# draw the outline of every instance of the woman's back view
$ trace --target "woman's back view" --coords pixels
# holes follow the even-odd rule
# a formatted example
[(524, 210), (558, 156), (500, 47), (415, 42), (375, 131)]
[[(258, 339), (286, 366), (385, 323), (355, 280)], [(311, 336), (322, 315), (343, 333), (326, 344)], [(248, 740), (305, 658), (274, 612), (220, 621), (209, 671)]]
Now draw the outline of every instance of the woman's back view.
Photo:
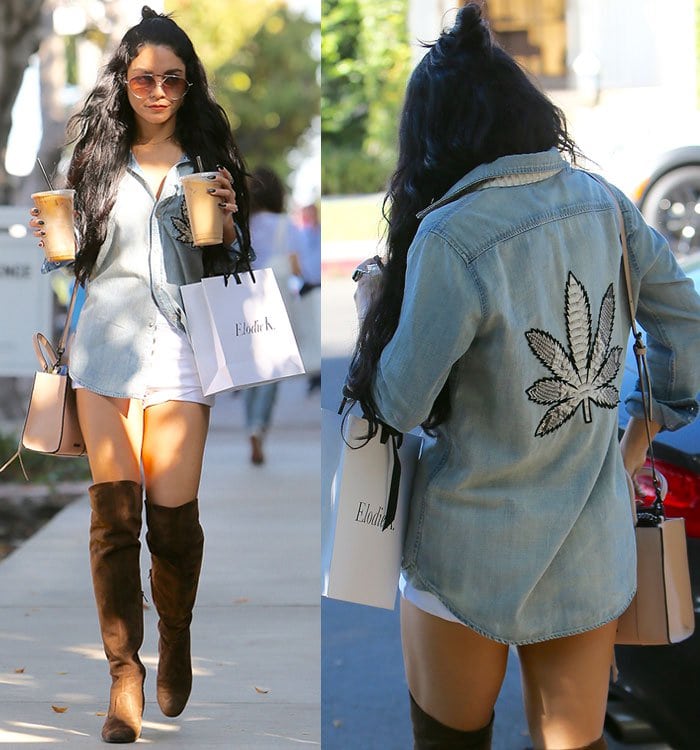
[[(391, 184), (387, 266), (376, 289), (363, 277), (356, 296), (362, 325), (347, 385), (368, 414), (403, 432), (422, 424), (432, 435), (420, 460), (411, 503), (403, 563), (402, 632), (416, 748), (489, 748), (494, 705), (504, 676), (509, 644), (518, 645), (530, 732), (536, 748), (604, 748), (602, 729), (616, 619), (627, 608), (636, 587), (634, 539), (625, 468), (632, 474), (643, 464), (645, 448), (637, 393), (626, 404), (633, 416), (622, 455), (617, 438), (617, 405), (630, 323), (626, 307), (616, 209), (609, 191), (589, 174), (572, 166), (577, 155), (562, 115), (503, 50), (493, 43), (476, 4), (461, 9), (454, 29), (444, 32), (415, 70), (409, 84), (401, 122), (399, 162)], [(700, 301), (666, 246), (619, 191), (614, 192), (623, 212), (632, 268), (633, 301), (639, 321), (649, 333), (655, 428), (679, 428), (697, 414)]]

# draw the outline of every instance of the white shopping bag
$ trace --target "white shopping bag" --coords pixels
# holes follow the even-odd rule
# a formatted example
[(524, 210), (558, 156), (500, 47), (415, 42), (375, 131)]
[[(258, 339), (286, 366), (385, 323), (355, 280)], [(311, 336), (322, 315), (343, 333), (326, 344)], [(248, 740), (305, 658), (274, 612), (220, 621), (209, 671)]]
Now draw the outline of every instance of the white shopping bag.
[[(399, 451), (400, 471), (396, 516), (388, 528), (382, 530), (386, 516), (394, 463), (394, 452), (391, 438), (382, 444), (379, 433), (367, 444), (361, 437), (367, 434), (367, 421), (350, 414), (343, 432), (347, 446), (340, 436), (338, 420), (324, 413), (324, 445), (340, 442), (340, 457), (335, 475), (330, 486), (324, 482), (324, 495), (330, 493), (328, 516), (323, 543), (323, 596), (388, 609), (394, 609), (399, 578), (408, 507), (416, 465), (423, 440), (412, 434), (405, 434)], [(324, 460), (330, 457), (324, 449)]]
[(322, 296), (320, 287), (316, 287), (303, 295), (296, 295), (291, 298), (289, 306), (289, 312), (296, 335), (305, 369), (307, 373), (315, 373), (320, 372), (321, 366), (321, 308)]
[(270, 268), (254, 270), (255, 283), (249, 273), (240, 274), (240, 283), (231, 275), (226, 286), (223, 276), (205, 278), (196, 283), (182, 286), (181, 291), (187, 317), (187, 322), (203, 393), (209, 395), (223, 391), (240, 389), (305, 373), (304, 368), (292, 327), (277, 282)]

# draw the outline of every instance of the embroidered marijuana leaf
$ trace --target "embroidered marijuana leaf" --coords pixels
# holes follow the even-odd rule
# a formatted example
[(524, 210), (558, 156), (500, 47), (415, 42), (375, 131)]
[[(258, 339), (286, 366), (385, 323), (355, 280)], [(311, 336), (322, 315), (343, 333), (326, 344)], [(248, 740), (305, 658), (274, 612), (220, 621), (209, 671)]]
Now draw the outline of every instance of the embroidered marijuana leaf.
[(590, 305), (586, 290), (571, 271), (568, 276), (565, 292), (565, 308), (568, 351), (555, 338), (545, 331), (531, 328), (525, 335), (531, 350), (537, 358), (554, 376), (537, 380), (526, 392), (529, 399), (535, 403), (550, 406), (535, 431), (535, 436), (543, 436), (554, 431), (571, 418), (581, 404), (585, 423), (591, 423), (591, 402), (603, 408), (616, 408), (619, 398), (618, 391), (613, 382), (620, 368), (622, 346), (610, 347), (613, 330), (615, 301), (612, 283), (607, 289), (601, 302), (596, 333), (592, 336)]
[(178, 234), (176, 239), (181, 242), (193, 245), (193, 240), (186, 203), (183, 195), (181, 201), (181, 206), (180, 217), (175, 216), (171, 217), (173, 225)]

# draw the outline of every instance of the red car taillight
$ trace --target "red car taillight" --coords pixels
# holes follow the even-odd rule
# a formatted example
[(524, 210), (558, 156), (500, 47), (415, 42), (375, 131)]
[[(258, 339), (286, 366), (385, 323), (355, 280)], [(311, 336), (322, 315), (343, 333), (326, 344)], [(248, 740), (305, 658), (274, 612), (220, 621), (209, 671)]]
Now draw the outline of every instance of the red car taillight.
[[(700, 538), (700, 474), (663, 460), (655, 459), (657, 469), (668, 481), (668, 492), (664, 501), (665, 513), (667, 517), (681, 517), (685, 519), (686, 533), (688, 537)], [(642, 476), (639, 483), (646, 497), (653, 500), (653, 489), (650, 478)], [(646, 466), (651, 465), (647, 460)]]

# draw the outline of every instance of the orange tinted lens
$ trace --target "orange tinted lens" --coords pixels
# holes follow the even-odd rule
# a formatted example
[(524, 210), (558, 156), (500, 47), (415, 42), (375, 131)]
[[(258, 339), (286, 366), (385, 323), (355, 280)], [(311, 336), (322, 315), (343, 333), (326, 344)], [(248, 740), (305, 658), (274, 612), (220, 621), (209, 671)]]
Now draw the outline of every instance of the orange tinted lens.
[(155, 88), (155, 78), (151, 75), (139, 75), (141, 76), (136, 76), (130, 79), (128, 83), (131, 90), (136, 96), (146, 96)]
[(184, 94), (187, 88), (187, 81), (183, 78), (175, 76), (165, 76), (162, 80), (162, 87), (166, 95), (179, 98)]

